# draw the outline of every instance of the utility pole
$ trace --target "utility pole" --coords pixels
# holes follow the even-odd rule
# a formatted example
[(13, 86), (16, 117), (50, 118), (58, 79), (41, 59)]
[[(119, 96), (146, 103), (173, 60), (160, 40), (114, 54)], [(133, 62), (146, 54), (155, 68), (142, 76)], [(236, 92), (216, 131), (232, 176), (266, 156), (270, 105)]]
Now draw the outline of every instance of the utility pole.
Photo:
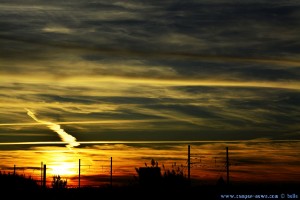
[(228, 151), (228, 147), (226, 147), (226, 162), (227, 176), (227, 185), (229, 185), (229, 158)]
[(188, 181), (190, 185), (190, 145), (188, 145)]
[(43, 187), (45, 190), (46, 186), (46, 164), (44, 164), (44, 168), (43, 177)]
[(80, 162), (80, 158), (79, 161), (79, 170), (78, 183), (78, 188), (80, 188), (80, 169), (81, 165)]
[(112, 156), (111, 158), (110, 171), (110, 184), (112, 188)]
[(14, 170), (13, 174), (15, 177), (16, 173), (16, 165), (14, 165)]
[(41, 188), (43, 185), (43, 162), (41, 162), (41, 169), (40, 167), (41, 175)]
[(78, 168), (79, 168), (78, 171), (78, 188), (80, 188), (81, 174), (81, 166), (92, 166), (90, 165), (82, 165), (81, 163), (81, 159), (79, 159)]

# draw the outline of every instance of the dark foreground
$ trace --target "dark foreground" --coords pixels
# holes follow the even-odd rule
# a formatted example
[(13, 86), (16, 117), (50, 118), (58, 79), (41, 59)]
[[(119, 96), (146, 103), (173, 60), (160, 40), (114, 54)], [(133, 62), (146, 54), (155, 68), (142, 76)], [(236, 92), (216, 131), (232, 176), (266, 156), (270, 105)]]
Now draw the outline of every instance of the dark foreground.
[(115, 187), (79, 188), (73, 188), (57, 190), (51, 189), (40, 189), (31, 190), (19, 188), (17, 189), (0, 189), (1, 195), (0, 199), (28, 199), (33, 200), (37, 199), (41, 200), (56, 199), (69, 199), (73, 200), (82, 199), (148, 199), (156, 200), (161, 199), (215, 199), (219, 200), (224, 199), (300, 199), (300, 184), (285, 184), (246, 184), (240, 185), (222, 186), (208, 185), (184, 187), (185, 188), (173, 187), (153, 187), (129, 186)]

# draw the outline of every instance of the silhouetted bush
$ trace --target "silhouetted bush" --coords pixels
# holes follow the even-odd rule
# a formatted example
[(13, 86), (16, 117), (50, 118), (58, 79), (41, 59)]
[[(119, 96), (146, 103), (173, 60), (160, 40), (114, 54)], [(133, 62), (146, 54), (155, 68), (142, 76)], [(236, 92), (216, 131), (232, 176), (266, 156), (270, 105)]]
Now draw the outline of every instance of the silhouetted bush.
[(51, 184), (53, 189), (62, 189), (67, 188), (67, 180), (62, 180), (60, 176), (61, 175), (54, 175), (53, 177), (52, 184)]
[(30, 177), (25, 177), (24, 175), (12, 174), (8, 173), (8, 174), (0, 172), (0, 189), (3, 190), (9, 190), (13, 189), (18, 190), (34, 190), (39, 188), (39, 187), (38, 183), (29, 176)]
[(163, 176), (163, 184), (164, 186), (179, 187), (187, 186), (188, 184), (188, 180), (185, 174), (184, 173), (184, 167), (183, 165), (177, 166), (175, 162), (173, 165), (172, 163), (172, 168), (170, 169), (165, 169), (164, 165), (163, 167), (164, 171)]

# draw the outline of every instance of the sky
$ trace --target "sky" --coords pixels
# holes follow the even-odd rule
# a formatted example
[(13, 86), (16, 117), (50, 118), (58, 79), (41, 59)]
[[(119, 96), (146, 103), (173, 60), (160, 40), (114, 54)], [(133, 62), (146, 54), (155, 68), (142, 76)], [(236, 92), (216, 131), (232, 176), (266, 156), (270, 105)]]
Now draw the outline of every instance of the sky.
[(27, 0), (0, 0), (0, 148), (3, 154), (8, 151), (38, 148), (48, 144), (54, 145), (63, 142), (71, 153), (82, 147), (84, 142), (101, 141), (196, 141), (277, 140), (296, 141), (300, 139), (300, 13), (300, 3), (294, 0), (274, 1), (264, 0), (228, 1), (224, 0), (150, 1), (97, 1), (69, 0), (63, 1)]

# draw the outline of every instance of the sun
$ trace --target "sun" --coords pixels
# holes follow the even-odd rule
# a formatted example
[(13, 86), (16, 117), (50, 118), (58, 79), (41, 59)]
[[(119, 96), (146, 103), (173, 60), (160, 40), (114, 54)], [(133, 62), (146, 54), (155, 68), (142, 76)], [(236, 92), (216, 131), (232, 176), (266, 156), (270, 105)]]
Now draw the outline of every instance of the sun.
[(60, 164), (59, 164), (52, 166), (52, 170), (51, 174), (56, 175), (64, 176), (65, 175), (75, 175), (76, 173), (76, 169), (74, 169), (74, 165), (73, 165), (70, 163), (62, 163)]

